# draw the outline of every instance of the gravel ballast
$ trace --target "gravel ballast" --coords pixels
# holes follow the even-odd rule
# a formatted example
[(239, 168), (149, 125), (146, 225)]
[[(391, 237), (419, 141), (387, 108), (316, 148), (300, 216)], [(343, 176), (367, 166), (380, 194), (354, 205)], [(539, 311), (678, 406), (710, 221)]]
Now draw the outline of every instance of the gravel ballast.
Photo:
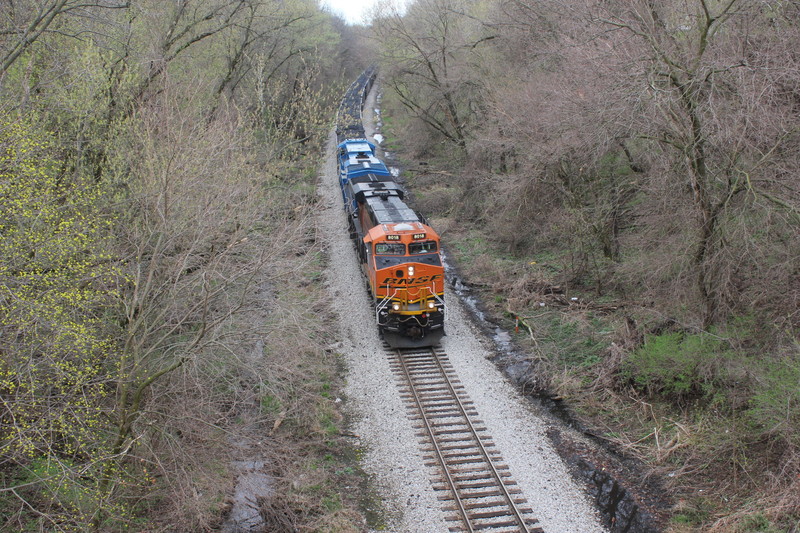
[[(337, 175), (335, 153), (336, 140), (332, 134), (322, 172), (320, 192), (324, 204), (317, 221), (320, 236), (324, 236), (329, 263), (326, 278), (332, 301), (337, 310), (341, 343), (337, 348), (344, 356), (346, 367), (346, 408), (351, 421), (351, 432), (355, 434), (363, 451), (363, 469), (371, 475), (388, 515), (385, 530), (403, 532), (447, 532), (448, 526), (442, 506), (431, 487), (432, 469), (424, 466), (419, 442), (400, 396), (397, 380), (383, 351), (365, 284), (348, 232)], [(491, 342), (473, 326), (457, 295), (448, 290), (446, 295), (447, 309), (443, 347), (494, 442), (545, 533), (590, 533), (607, 531), (585, 493), (575, 483), (546, 436), (548, 422), (543, 421), (489, 360), (493, 355)], [(370, 134), (372, 124), (365, 124)], [(368, 101), (367, 110), (375, 107)]]

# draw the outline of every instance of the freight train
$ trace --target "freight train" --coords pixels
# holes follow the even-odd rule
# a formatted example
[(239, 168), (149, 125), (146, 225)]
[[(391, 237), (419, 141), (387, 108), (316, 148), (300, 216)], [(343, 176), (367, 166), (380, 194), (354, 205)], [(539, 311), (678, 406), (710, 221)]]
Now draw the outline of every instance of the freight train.
[(404, 192), (384, 163), (376, 154), (376, 146), (366, 138), (362, 117), (365, 102), (376, 78), (376, 69), (372, 67), (365, 71), (350, 86), (340, 104), (336, 124), (339, 183), (350, 232), (373, 302), (376, 323), (385, 341), (391, 346), (397, 348), (432, 346), (438, 344), (444, 334), (444, 268), (440, 251), (440, 238), (423, 218), (404, 202)]

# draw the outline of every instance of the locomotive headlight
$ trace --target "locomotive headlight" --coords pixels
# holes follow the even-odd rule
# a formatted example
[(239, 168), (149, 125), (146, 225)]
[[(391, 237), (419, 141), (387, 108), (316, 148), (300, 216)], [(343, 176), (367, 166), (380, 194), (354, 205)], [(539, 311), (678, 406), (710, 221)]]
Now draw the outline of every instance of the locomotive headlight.
[(400, 304), (396, 303), (395, 302), (392, 306), (393, 310), (395, 311), (399, 311), (400, 309)]
[(428, 308), (430, 309), (434, 309), (435, 307), (435, 302), (431, 300), (431, 301), (428, 302)]
[(413, 265), (412, 265), (408, 267), (408, 273), (409, 277), (412, 277), (414, 274), (414, 270), (415, 270)]

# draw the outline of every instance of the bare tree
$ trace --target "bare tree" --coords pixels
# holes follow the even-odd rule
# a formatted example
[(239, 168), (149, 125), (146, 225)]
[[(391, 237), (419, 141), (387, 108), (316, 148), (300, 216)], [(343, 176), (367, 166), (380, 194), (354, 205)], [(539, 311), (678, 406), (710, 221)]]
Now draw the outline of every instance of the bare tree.
[[(127, 496), (159, 490), (144, 469), (181, 462), (163, 443), (181, 441), (180, 433), (166, 421), (181, 417), (169, 408), (193, 395), (216, 398), (211, 408), (191, 413), (209, 429), (217, 423), (219, 382), (191, 387), (180, 381), (216, 356), (229, 375), (256, 327), (263, 335), (263, 322), (245, 332), (235, 316), (256, 300), (250, 289), (256, 277), (262, 287), (297, 275), (286, 272), (306, 259), (296, 253), (307, 226), (299, 215), (305, 196), (277, 178), (294, 179), (297, 169), (316, 167), (316, 160), (292, 160), (288, 150), (275, 156), (253, 132), (251, 117), (232, 106), (210, 118), (207, 112), (221, 92), (232, 93), (246, 76), (259, 46), (276, 48), (274, 72), (300, 55), (297, 50), (317, 50), (310, 24), (303, 24), (314, 10), (280, 9), (282, 2), (213, 0), (172, 2), (137, 0), (125, 9), (99, 12), (88, 2), (68, 2), (18, 57), (32, 57), (22, 74), (7, 75), (0, 110), (0, 213), (4, 259), (0, 262), (2, 331), (0, 373), (0, 463), (7, 481), (1, 489), (3, 527), (17, 529), (35, 521), (46, 530), (105, 528), (110, 521), (125, 523)], [(306, 125), (327, 122), (308, 86), (321, 84), (313, 62), (298, 84), (283, 88), (295, 97), (287, 122)], [(24, 20), (34, 2), (13, 2), (9, 18)], [(27, 130), (6, 108), (31, 110)], [(8, 321), (15, 290), (27, 298)], [(230, 63), (221, 61), (219, 52), (234, 41)], [(28, 92), (28, 101), (7, 97)], [(57, 285), (38, 270), (55, 275)], [(206, 521), (217, 509), (204, 509)]]
[(375, 21), (375, 30), (383, 46), (383, 60), (390, 66), (386, 76), (387, 82), (410, 113), (446, 139), (462, 149), (466, 149), (470, 122), (480, 107), (481, 80), (472, 69), (480, 65), (475, 60), (482, 45), (495, 36), (468, 14), (469, 3), (458, 0), (424, 0), (411, 5), (407, 14), (402, 16), (395, 12), (386, 14)]
[(15, 3), (10, 1), (0, 22), (0, 44), (2, 44), (2, 59), (0, 59), (0, 79), (20, 56), (47, 31), (51, 31), (58, 19), (66, 15), (81, 16), (86, 16), (99, 9), (123, 9), (129, 7), (129, 2), (121, 0), (49, 0), (45, 2), (32, 2), (23, 0)]
[[(703, 325), (708, 326), (719, 318), (725, 301), (731, 295), (725, 263), (736, 259), (727, 255), (728, 239), (721, 225), (730, 223), (733, 208), (737, 206), (741, 218), (751, 208), (745, 193), (775, 200), (768, 191), (786, 178), (764, 174), (769, 164), (797, 139), (798, 125), (794, 119), (774, 113), (790, 102), (786, 101), (770, 109), (759, 100), (762, 93), (754, 93), (752, 89), (767, 90), (790, 72), (790, 68), (767, 69), (751, 60), (762, 42), (786, 38), (774, 32), (789, 29), (776, 27), (773, 10), (738, 1), (651, 2), (642, 0), (618, 6), (598, 2), (591, 12), (591, 20), (605, 27), (612, 34), (622, 32), (626, 60), (618, 65), (629, 70), (628, 86), (639, 94), (630, 93), (627, 100), (641, 106), (643, 119), (630, 121), (640, 138), (658, 143), (663, 153), (672, 155), (675, 184), (688, 186), (695, 215), (697, 235), (691, 262), (698, 292), (703, 303)], [(606, 37), (605, 43), (614, 44), (613, 38)], [(796, 61), (786, 56), (789, 66)], [(766, 187), (756, 186), (760, 183), (772, 183)], [(671, 168), (666, 161), (660, 168)]]

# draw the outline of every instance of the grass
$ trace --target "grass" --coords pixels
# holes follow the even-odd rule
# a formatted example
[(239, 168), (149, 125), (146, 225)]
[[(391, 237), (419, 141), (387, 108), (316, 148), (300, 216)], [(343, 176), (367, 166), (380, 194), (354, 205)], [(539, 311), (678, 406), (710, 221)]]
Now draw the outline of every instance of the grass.
[(486, 238), (482, 235), (478, 233), (468, 233), (464, 238), (453, 241), (453, 247), (458, 254), (459, 262), (468, 266), (474, 263), (478, 258), (486, 255), (490, 250)]
[(283, 408), (281, 401), (276, 397), (270, 394), (266, 394), (261, 397), (260, 404), (262, 414), (267, 415), (275, 415), (281, 412)]
[[(514, 342), (537, 363), (537, 387), (548, 387), (547, 394), (563, 397), (582, 422), (626, 453), (641, 459), (649, 470), (645, 475), (661, 479), (675, 505), (667, 531), (684, 533), (706, 531), (722, 533), (795, 531), (800, 525), (800, 388), (800, 344), (797, 334), (766, 318), (769, 312), (758, 307), (756, 316), (731, 316), (705, 332), (698, 329), (696, 288), (691, 269), (685, 215), (672, 210), (679, 202), (652, 198), (635, 189), (624, 205), (616, 261), (606, 257), (599, 240), (607, 229), (591, 208), (593, 197), (571, 209), (559, 207), (547, 188), (541, 186), (519, 212), (515, 198), (502, 197), (502, 189), (526, 193), (515, 181), (524, 176), (492, 176), (493, 187), (470, 192), (462, 169), (446, 160), (444, 151), (423, 156), (429, 164), (412, 178), (420, 209), (433, 218), (451, 262), (467, 284), (477, 289), (488, 317), (513, 331), (515, 316), (523, 316), (531, 331), (522, 327)], [(598, 160), (596, 180), (634, 187), (632, 169), (620, 151)], [(779, 306), (785, 284), (775, 282), (756, 294), (731, 295), (732, 299), (759, 300), (761, 307)], [(782, 250), (776, 249), (759, 267), (788, 261)], [(607, 194), (589, 183), (579, 190)], [(480, 166), (468, 170), (480, 182)], [(792, 321), (784, 310), (784, 325)], [(465, 222), (484, 217), (484, 222)]]
[[(606, 311), (621, 301), (611, 290), (598, 298), (589, 283), (582, 292), (562, 286), (569, 294), (557, 295), (542, 292), (543, 288), (562, 285), (561, 275), (569, 268), (563, 248), (538, 249), (536, 254), (510, 254), (491, 238), (491, 228), (444, 221), (450, 226), (443, 243), (466, 281), (480, 287), (483, 303), (494, 318), (513, 330), (514, 314), (526, 317), (535, 339), (524, 329), (515, 337), (517, 344), (536, 358), (552, 393), (565, 399), (584, 422), (625, 452), (640, 458), (665, 484), (676, 504), (667, 531), (692, 533), (711, 530), (728, 533), (789, 531), (800, 522), (800, 502), (792, 493), (800, 484), (800, 435), (800, 347), (793, 345), (770, 346), (771, 336), (749, 316), (736, 317), (704, 333), (672, 324), (646, 308), (634, 308)], [(571, 304), (573, 295), (588, 305)]]

